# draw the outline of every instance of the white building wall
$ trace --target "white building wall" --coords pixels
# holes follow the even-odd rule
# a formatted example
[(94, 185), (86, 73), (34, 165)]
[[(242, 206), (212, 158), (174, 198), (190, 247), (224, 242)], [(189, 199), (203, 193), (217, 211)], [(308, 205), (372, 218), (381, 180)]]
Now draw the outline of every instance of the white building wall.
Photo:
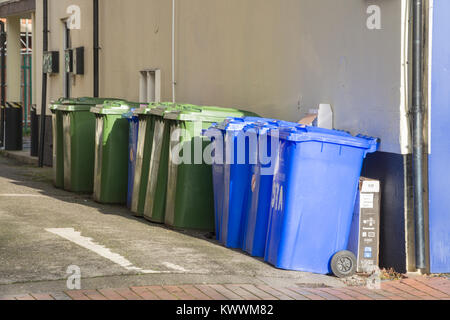
[[(275, 117), (287, 120), (299, 120), (305, 113), (323, 103), (330, 103), (335, 111), (335, 128), (382, 138), (381, 151), (406, 154), (408, 141), (406, 117), (406, 74), (402, 72), (405, 62), (405, 0), (226, 0), (176, 0), (175, 65), (176, 94), (178, 102), (246, 108), (267, 117)], [(139, 70), (147, 68), (162, 68), (162, 100), (172, 100), (171, 36), (172, 26), (172, 0), (100, 0), (100, 91), (102, 96), (111, 96), (139, 100)], [(69, 4), (79, 4), (82, 9), (82, 30), (73, 33), (73, 46), (86, 46), (86, 75), (77, 79), (72, 92), (74, 96), (92, 95), (92, 0), (50, 0), (50, 50), (62, 50), (61, 21)], [(367, 9), (372, 4), (381, 8), (381, 30), (369, 30), (366, 25), (368, 17)], [(49, 99), (61, 97), (63, 90), (62, 75), (51, 77), (49, 81)], [(42, 0), (37, 0), (37, 36), (42, 35)], [(43, 42), (38, 38), (37, 51)], [(39, 75), (36, 90), (40, 92)]]

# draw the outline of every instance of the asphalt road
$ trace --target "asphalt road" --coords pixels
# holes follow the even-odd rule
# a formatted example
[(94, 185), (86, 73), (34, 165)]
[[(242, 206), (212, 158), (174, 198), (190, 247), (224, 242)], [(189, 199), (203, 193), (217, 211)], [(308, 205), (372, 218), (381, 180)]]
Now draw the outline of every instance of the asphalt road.
[(51, 181), (52, 169), (41, 169), (18, 165), (13, 161), (0, 157), (0, 294), (59, 291), (67, 289), (68, 267), (73, 266), (80, 268), (82, 289), (92, 289), (146, 285), (207, 284), (236, 283), (263, 284), (279, 286), (297, 284), (337, 287), (345, 285), (334, 277), (278, 270), (258, 259), (251, 257), (240, 251), (227, 249), (200, 233), (180, 232), (133, 217), (126, 208), (118, 206), (105, 206), (93, 202), (89, 196), (77, 195), (53, 188)]

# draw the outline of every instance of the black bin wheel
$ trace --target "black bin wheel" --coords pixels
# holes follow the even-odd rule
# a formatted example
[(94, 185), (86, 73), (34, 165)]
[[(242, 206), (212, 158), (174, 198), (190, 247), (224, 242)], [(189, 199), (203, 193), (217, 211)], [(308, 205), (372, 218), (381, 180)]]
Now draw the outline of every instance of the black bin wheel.
[(344, 278), (353, 276), (356, 272), (357, 266), (357, 261), (356, 257), (352, 252), (348, 251), (340, 251), (334, 255), (331, 261), (331, 268), (334, 275), (339, 278)]

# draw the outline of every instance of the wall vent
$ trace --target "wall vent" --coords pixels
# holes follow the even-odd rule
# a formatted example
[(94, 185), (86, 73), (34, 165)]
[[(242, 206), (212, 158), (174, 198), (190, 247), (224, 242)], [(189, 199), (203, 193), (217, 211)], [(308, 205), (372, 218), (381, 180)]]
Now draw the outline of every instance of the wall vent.
[(140, 71), (140, 102), (144, 103), (157, 102), (161, 102), (161, 69), (148, 69)]

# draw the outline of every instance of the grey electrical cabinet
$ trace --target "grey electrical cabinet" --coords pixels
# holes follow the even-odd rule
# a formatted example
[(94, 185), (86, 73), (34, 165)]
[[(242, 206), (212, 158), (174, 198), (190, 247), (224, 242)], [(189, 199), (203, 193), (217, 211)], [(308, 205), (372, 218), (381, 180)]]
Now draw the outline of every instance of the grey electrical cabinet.
[(84, 75), (84, 47), (77, 47), (79, 48), (70, 49), (66, 49), (65, 52), (65, 72), (70, 73), (77, 75)]
[(57, 51), (47, 51), (49, 52), (44, 52), (43, 57), (43, 72), (49, 74), (55, 74), (59, 73), (59, 52)]

